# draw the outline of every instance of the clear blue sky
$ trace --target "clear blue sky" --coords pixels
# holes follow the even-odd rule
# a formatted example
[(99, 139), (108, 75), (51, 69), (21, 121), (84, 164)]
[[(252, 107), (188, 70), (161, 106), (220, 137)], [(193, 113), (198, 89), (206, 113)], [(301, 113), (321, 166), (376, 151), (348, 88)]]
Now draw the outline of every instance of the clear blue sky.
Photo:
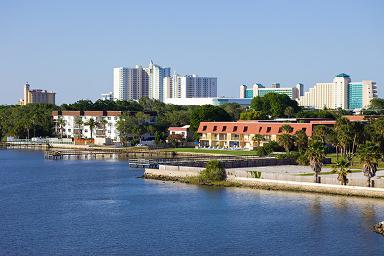
[(316, 82), (332, 81), (334, 75), (343, 72), (350, 74), (354, 82), (370, 78), (378, 83), (380, 95), (384, 95), (384, 1), (377, 0), (343, 1), (326, 0), (306, 1), (290, 0), (230, 1), (218, 0), (170, 1), (166, 0), (128, 1), (21, 1), (0, 1), (0, 104), (12, 104), (22, 97), (22, 85), (28, 80), (33, 88), (41, 88), (57, 91), (57, 103), (70, 103), (82, 98), (97, 99), (102, 92), (112, 91), (112, 68), (118, 66), (147, 65), (151, 59), (158, 64), (171, 67), (177, 73), (217, 76), (219, 96), (239, 96), (239, 85), (259, 82), (268, 85), (273, 82), (278, 82), (287, 87), (299, 82), (305, 83), (306, 90)]

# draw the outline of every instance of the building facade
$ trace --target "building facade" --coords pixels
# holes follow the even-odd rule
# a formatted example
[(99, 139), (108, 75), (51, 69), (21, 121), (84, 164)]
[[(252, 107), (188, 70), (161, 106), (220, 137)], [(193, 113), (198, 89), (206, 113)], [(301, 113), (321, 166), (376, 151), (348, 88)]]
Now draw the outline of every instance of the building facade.
[(136, 65), (136, 67), (132, 68), (120, 67), (114, 68), (114, 83), (113, 88), (114, 86), (113, 95), (116, 100), (137, 100), (143, 97), (148, 97), (149, 93), (148, 92), (149, 87), (148, 74), (140, 65)]
[(217, 77), (199, 77), (195, 75), (190, 75), (182, 76), (175, 74), (169, 77), (165, 77), (163, 81), (164, 91), (164, 101), (168, 98), (202, 98), (217, 97)]
[(287, 87), (280, 87), (279, 83), (272, 84), (272, 86), (270, 87), (266, 87), (261, 84), (256, 83), (251, 87), (253, 88), (249, 88), (245, 85), (241, 85), (240, 88), (240, 98), (251, 98), (251, 99), (258, 96), (263, 96), (269, 93), (285, 94), (289, 96), (292, 100), (299, 98), (300, 96), (303, 92), (303, 84), (298, 84), (294, 87), (291, 88)]
[[(306, 133), (308, 137), (311, 137), (315, 126), (319, 125), (334, 126), (336, 121), (332, 120), (302, 120), (299, 122), (283, 122), (261, 121), (249, 121), (227, 122), (201, 122), (197, 131), (200, 135), (199, 143), (201, 147), (228, 148), (232, 148), (253, 149), (256, 147), (268, 142), (277, 140), (278, 136), (284, 134), (282, 127), (284, 125), (290, 125), (293, 129), (291, 133), (292, 135), (301, 130), (302, 130)], [(258, 141), (254, 139), (256, 135), (263, 135), (262, 139)]]
[[(94, 139), (99, 137), (111, 139), (112, 141), (119, 142), (120, 140), (117, 128), (117, 124), (123, 114), (135, 115), (137, 112), (108, 111), (107, 111), (52, 111), (52, 117), (55, 124), (55, 130), (56, 134), (61, 134), (65, 137), (70, 138), (74, 138), (79, 137), (88, 139), (92, 138)], [(157, 116), (155, 112), (145, 112), (148, 116), (147, 124), (155, 124)], [(87, 124), (91, 118), (96, 122), (96, 126), (92, 128)], [(64, 124), (60, 125), (59, 119), (62, 119)]]
[(364, 80), (360, 82), (352, 82), (349, 75), (342, 73), (333, 78), (333, 82), (325, 83), (318, 83), (302, 96), (298, 100), (300, 106), (318, 109), (322, 109), (325, 107), (331, 109), (336, 109), (338, 108), (352, 110), (365, 108), (369, 106), (370, 102), (373, 98), (377, 98), (377, 91), (376, 82), (369, 80)]
[(148, 75), (148, 97), (152, 99), (157, 99), (155, 100), (163, 101), (164, 97), (164, 90), (163, 81), (165, 77), (169, 77), (171, 72), (171, 68), (163, 68), (155, 64), (151, 61), (148, 68), (145, 69)]
[(191, 106), (206, 105), (217, 105), (215, 106), (231, 103), (235, 103), (245, 107), (250, 106), (252, 99), (250, 98), (227, 98), (216, 97), (212, 98), (165, 98), (164, 103), (168, 104), (179, 105)]
[(50, 104), (55, 105), (55, 97), (56, 93), (54, 92), (50, 92), (46, 90), (38, 89), (30, 89), (30, 86), (27, 82), (24, 86), (24, 88), (23, 99), (20, 99), (19, 102), (20, 105), (25, 105), (34, 103), (39, 104)]

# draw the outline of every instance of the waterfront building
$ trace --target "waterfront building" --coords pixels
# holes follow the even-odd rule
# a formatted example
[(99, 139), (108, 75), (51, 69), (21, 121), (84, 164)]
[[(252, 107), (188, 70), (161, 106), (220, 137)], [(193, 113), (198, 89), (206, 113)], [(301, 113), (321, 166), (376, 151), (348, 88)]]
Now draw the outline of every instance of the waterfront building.
[(275, 83), (270, 87), (266, 87), (261, 84), (257, 83), (256, 83), (251, 87), (253, 88), (249, 88), (245, 85), (241, 85), (240, 88), (240, 98), (249, 98), (251, 99), (258, 96), (263, 96), (269, 93), (285, 94), (289, 96), (293, 100), (298, 98), (302, 95), (303, 91), (303, 84), (298, 84), (294, 87), (291, 88), (287, 87), (281, 87), (279, 83)]
[[(138, 112), (108, 111), (52, 111), (52, 117), (55, 124), (55, 130), (56, 134), (60, 134), (62, 132), (64, 137), (70, 138), (74, 138), (78, 137), (89, 139), (91, 138), (91, 127), (87, 124), (91, 118), (98, 124), (92, 129), (92, 135), (93, 139), (100, 138), (107, 138), (113, 141), (120, 142), (119, 133), (117, 129), (117, 124), (123, 114), (135, 115)], [(157, 116), (156, 112), (145, 112), (148, 116), (147, 124), (152, 125), (156, 123)], [(61, 128), (58, 121), (59, 119), (63, 120), (64, 125)]]
[(164, 91), (164, 100), (171, 98), (202, 98), (217, 97), (217, 77), (200, 77), (196, 75), (187, 75), (183, 76), (175, 74), (173, 76), (165, 77), (163, 81)]
[(216, 106), (225, 104), (230, 103), (235, 103), (245, 107), (250, 106), (252, 99), (250, 98), (232, 98), (214, 97), (210, 97), (208, 98), (166, 98), (164, 99), (164, 103), (168, 104), (179, 105), (194, 106), (203, 105), (216, 105)]
[(31, 89), (29, 83), (28, 85), (28, 81), (24, 86), (24, 88), (23, 99), (20, 99), (19, 102), (20, 105), (25, 105), (34, 103), (41, 104), (50, 104), (55, 105), (55, 97), (56, 93), (55, 92), (39, 89)]
[(114, 68), (113, 91), (114, 99), (119, 100), (137, 100), (143, 97), (148, 97), (148, 85), (149, 87), (148, 78), (148, 73), (140, 65), (136, 65), (136, 67), (132, 68), (120, 67)]
[(169, 135), (181, 135), (181, 139), (182, 138), (186, 140), (187, 139), (192, 138), (193, 134), (190, 130), (190, 125), (185, 125), (181, 127), (169, 127), (168, 129)]
[(169, 77), (171, 72), (171, 68), (163, 68), (155, 64), (154, 65), (152, 61), (150, 61), (149, 67), (144, 70), (147, 72), (148, 78), (148, 97), (152, 99), (157, 99), (155, 100), (163, 101), (164, 97), (164, 91), (163, 80), (165, 77)]
[(338, 108), (352, 110), (365, 108), (369, 106), (370, 102), (373, 98), (377, 98), (377, 91), (376, 82), (369, 80), (364, 80), (360, 82), (352, 82), (350, 76), (344, 73), (341, 73), (334, 78), (333, 82), (323, 83), (318, 83), (302, 96), (298, 100), (300, 106), (318, 109), (322, 109), (325, 107), (331, 109), (336, 109)]
[(292, 135), (301, 130), (303, 130), (310, 138), (315, 127), (319, 125), (334, 126), (336, 120), (312, 119), (294, 119), (296, 120), (276, 121), (249, 121), (227, 122), (201, 122), (197, 131), (200, 135), (199, 143), (201, 147), (230, 148), (234, 148), (253, 149), (258, 146), (258, 141), (254, 140), (255, 135), (261, 135), (264, 137), (260, 142), (260, 146), (267, 142), (276, 141), (278, 136), (284, 133), (282, 129), (282, 125), (290, 125), (293, 129), (291, 133)]

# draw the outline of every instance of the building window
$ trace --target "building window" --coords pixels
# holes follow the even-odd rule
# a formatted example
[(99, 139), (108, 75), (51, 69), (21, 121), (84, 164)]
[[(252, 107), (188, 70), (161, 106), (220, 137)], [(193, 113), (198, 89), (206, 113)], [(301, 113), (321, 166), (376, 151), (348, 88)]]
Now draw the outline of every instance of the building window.
[(236, 126), (233, 127), (233, 132), (237, 131), (238, 127)]
[(271, 127), (267, 127), (266, 133), (267, 131), (267, 133), (271, 132)]
[(208, 126), (203, 126), (203, 127), (202, 131), (206, 131), (207, 127)]
[(228, 127), (224, 126), (223, 125), (222, 131), (226, 131), (226, 128)]
[(243, 132), (247, 132), (248, 130), (248, 126), (246, 126), (243, 128)]
[(213, 129), (213, 131), (216, 131), (217, 130), (217, 126), (214, 126)]

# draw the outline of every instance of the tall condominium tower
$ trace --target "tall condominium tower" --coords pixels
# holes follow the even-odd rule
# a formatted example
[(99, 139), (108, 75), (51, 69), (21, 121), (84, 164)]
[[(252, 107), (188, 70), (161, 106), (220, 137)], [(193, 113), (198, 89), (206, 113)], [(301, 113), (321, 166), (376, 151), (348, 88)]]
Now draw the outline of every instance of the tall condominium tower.
[(319, 109), (326, 107), (332, 109), (342, 108), (351, 110), (365, 108), (370, 104), (371, 99), (377, 98), (377, 90), (376, 83), (370, 80), (364, 80), (360, 82), (352, 82), (349, 75), (342, 73), (333, 78), (333, 82), (325, 83), (318, 83), (301, 97), (300, 97), (298, 101), (301, 106)]
[(152, 99), (156, 99), (162, 101), (163, 101), (164, 97), (164, 92), (163, 81), (164, 77), (169, 77), (170, 75), (171, 70), (168, 66), (168, 68), (163, 68), (155, 64), (154, 65), (152, 61), (150, 61), (149, 67), (145, 69), (148, 75), (148, 97)]
[(120, 100), (137, 100), (143, 97), (148, 97), (148, 85), (149, 87), (148, 78), (148, 74), (141, 66), (137, 65), (133, 68), (120, 67), (114, 68), (114, 87), (113, 94), (115, 99)]
[(217, 97), (217, 77), (199, 77), (195, 75), (190, 75), (182, 76), (174, 74), (173, 76), (169, 77), (165, 77), (163, 81), (164, 87), (164, 98), (202, 98)]

